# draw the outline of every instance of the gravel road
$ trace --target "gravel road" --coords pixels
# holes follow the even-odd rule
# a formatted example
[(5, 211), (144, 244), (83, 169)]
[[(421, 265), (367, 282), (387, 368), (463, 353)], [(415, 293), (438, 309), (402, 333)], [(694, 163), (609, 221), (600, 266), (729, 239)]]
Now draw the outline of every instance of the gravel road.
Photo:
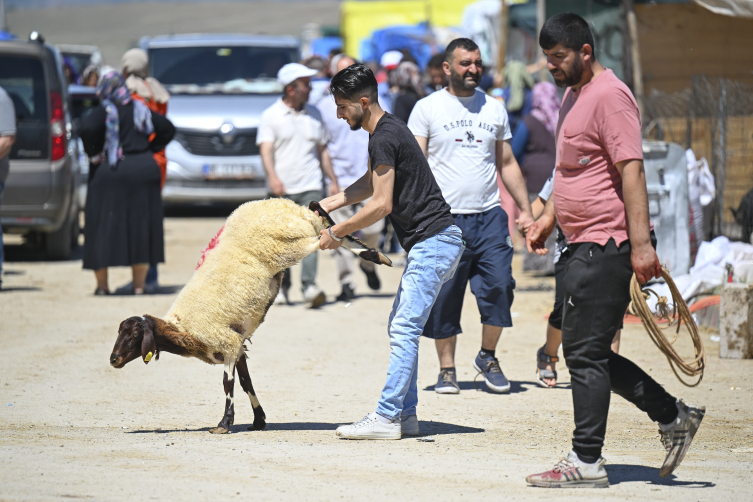
[[(549, 391), (534, 384), (535, 350), (544, 342), (545, 316), (553, 301), (553, 291), (523, 291), (554, 280), (522, 274), (517, 254), (514, 268), (519, 287), (513, 308), (515, 327), (504, 331), (497, 354), (513, 388), (507, 396), (474, 390), (472, 362), (480, 343), (479, 318), (472, 295), (467, 293), (457, 361), (461, 394), (440, 396), (432, 392), (438, 369), (433, 343), (421, 342), (419, 367), (420, 427), (434, 442), (415, 440), (360, 442), (335, 439), (334, 429), (373, 411), (386, 373), (389, 352), (386, 323), (401, 269), (381, 269), (383, 292), (370, 294), (360, 274), (358, 291), (364, 295), (351, 304), (331, 303), (314, 312), (298, 306), (274, 306), (255, 336), (249, 352), (251, 377), (267, 416), (267, 431), (247, 431), (252, 421), (251, 405), (236, 391), (236, 421), (231, 434), (216, 437), (206, 431), (218, 423), (223, 413), (222, 367), (166, 354), (146, 367), (138, 360), (117, 371), (107, 364), (120, 321), (132, 315), (163, 315), (191, 274), (201, 251), (223, 222), (223, 217), (167, 217), (166, 222), (166, 264), (160, 267), (164, 294), (138, 297), (128, 296), (93, 297), (94, 275), (81, 270), (81, 261), (45, 262), (10, 238), (0, 303), (0, 500), (241, 500), (381, 500), (538, 499), (556, 497), (560, 500), (607, 499), (662, 500), (749, 500), (753, 466), (753, 361), (721, 360), (708, 331), (702, 334), (709, 355), (707, 375), (698, 389), (682, 387), (639, 324), (626, 326), (621, 352), (647, 370), (676, 395), (708, 407), (706, 418), (682, 466), (667, 480), (657, 476), (663, 457), (656, 425), (620, 398), (613, 399), (604, 453), (612, 486), (606, 490), (563, 490), (551, 492), (525, 486), (524, 475), (548, 468), (568, 451), (573, 424), (568, 372), (560, 365), (560, 387)], [(332, 255), (321, 253), (319, 279), (331, 302), (338, 292)], [(111, 288), (130, 281), (126, 268), (111, 271)], [(298, 269), (294, 269), (294, 299), (300, 301)]]

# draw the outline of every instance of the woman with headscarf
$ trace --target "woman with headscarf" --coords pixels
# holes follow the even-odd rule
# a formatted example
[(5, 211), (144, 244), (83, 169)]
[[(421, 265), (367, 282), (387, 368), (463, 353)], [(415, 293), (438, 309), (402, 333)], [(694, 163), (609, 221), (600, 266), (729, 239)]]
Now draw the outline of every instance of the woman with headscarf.
[(91, 64), (86, 67), (82, 73), (81, 80), (81, 85), (91, 87), (97, 87), (99, 76), (100, 70), (98, 66)]
[(421, 75), (419, 67), (413, 62), (403, 60), (390, 74), (391, 83), (399, 90), (393, 95), (393, 114), (402, 120), (407, 124), (410, 115), (418, 100), (425, 96), (421, 83)]
[(97, 91), (102, 103), (82, 121), (80, 134), (86, 154), (91, 158), (85, 213), (85, 239), (83, 257), (83, 269), (94, 270), (97, 283), (95, 295), (108, 295), (108, 266), (128, 266), (132, 268), (134, 294), (143, 294), (148, 265), (164, 261), (163, 218), (160, 190), (160, 170), (153, 157), (154, 152), (162, 150), (175, 135), (175, 128), (166, 118), (150, 110), (144, 103), (132, 99), (122, 76), (116, 72), (107, 72), (102, 78)]
[[(138, 47), (125, 52), (121, 60), (121, 71), (126, 81), (126, 86), (131, 94), (132, 99), (143, 102), (150, 110), (166, 117), (168, 102), (170, 97), (169, 93), (159, 81), (149, 75), (149, 61), (147, 53)], [(165, 150), (163, 149), (154, 153), (154, 158), (159, 167), (161, 176), (160, 187), (163, 188), (166, 180), (167, 162)], [(146, 292), (154, 292), (159, 289), (157, 264), (149, 267), (146, 282)]]
[(511, 145), (515, 156), (525, 177), (528, 191), (532, 200), (536, 197), (550, 176), (555, 163), (555, 133), (559, 116), (560, 102), (555, 85), (549, 82), (539, 82), (533, 86), (532, 95), (532, 108), (530, 113), (522, 117), (514, 131)]
[(80, 78), (76, 69), (76, 66), (72, 58), (68, 56), (63, 56), (63, 72), (67, 82), (67, 84), (78, 84)]
[[(149, 61), (147, 53), (143, 49), (135, 48), (125, 52), (121, 60), (121, 70), (126, 86), (134, 100), (142, 101), (149, 109), (166, 117), (168, 102), (170, 98), (169, 93), (159, 81), (149, 75)], [(160, 168), (161, 176), (161, 186), (164, 186), (167, 162), (164, 150), (155, 153), (154, 158)]]

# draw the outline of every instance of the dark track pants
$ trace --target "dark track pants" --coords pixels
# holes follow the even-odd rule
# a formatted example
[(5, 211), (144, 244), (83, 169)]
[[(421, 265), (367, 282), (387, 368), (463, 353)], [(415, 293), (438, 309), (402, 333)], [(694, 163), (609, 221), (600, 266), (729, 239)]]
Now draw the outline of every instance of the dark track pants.
[(600, 457), (606, 429), (611, 390), (646, 412), (651, 420), (666, 424), (677, 418), (676, 399), (634, 363), (611, 351), (611, 342), (620, 326), (630, 300), (629, 287), (633, 271), (630, 260), (631, 248), (628, 240), (618, 248), (611, 238), (605, 247), (591, 242), (570, 244), (571, 255), (567, 263), (564, 281), (564, 316), (562, 328), (563, 353), (571, 376), (571, 382), (575, 424), (573, 448), (583, 462), (594, 463)]

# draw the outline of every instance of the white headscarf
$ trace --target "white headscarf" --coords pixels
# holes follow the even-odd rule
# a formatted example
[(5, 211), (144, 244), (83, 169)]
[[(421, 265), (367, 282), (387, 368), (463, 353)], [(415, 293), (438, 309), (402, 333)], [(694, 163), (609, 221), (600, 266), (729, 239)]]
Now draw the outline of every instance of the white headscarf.
[(146, 52), (138, 48), (134, 48), (125, 52), (121, 60), (121, 71), (124, 75), (128, 75), (126, 82), (126, 86), (131, 93), (135, 93), (147, 102), (153, 100), (158, 103), (166, 103), (170, 97), (169, 93), (159, 81), (152, 77), (149, 77), (149, 60)]

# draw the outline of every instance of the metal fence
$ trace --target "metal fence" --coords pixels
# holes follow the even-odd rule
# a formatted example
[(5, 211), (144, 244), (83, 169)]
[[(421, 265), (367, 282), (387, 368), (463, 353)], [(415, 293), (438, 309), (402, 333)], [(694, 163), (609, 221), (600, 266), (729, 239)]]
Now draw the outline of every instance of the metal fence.
[(730, 208), (737, 208), (741, 200), (753, 187), (753, 86), (715, 77), (698, 76), (693, 78), (691, 87), (681, 92), (671, 93), (652, 90), (644, 101), (644, 138), (673, 142), (693, 150), (697, 158), (706, 157), (715, 179), (717, 193), (715, 201), (709, 209), (710, 223), (707, 238), (724, 235), (732, 239), (748, 240), (751, 236), (743, 236), (742, 227), (736, 223)]

